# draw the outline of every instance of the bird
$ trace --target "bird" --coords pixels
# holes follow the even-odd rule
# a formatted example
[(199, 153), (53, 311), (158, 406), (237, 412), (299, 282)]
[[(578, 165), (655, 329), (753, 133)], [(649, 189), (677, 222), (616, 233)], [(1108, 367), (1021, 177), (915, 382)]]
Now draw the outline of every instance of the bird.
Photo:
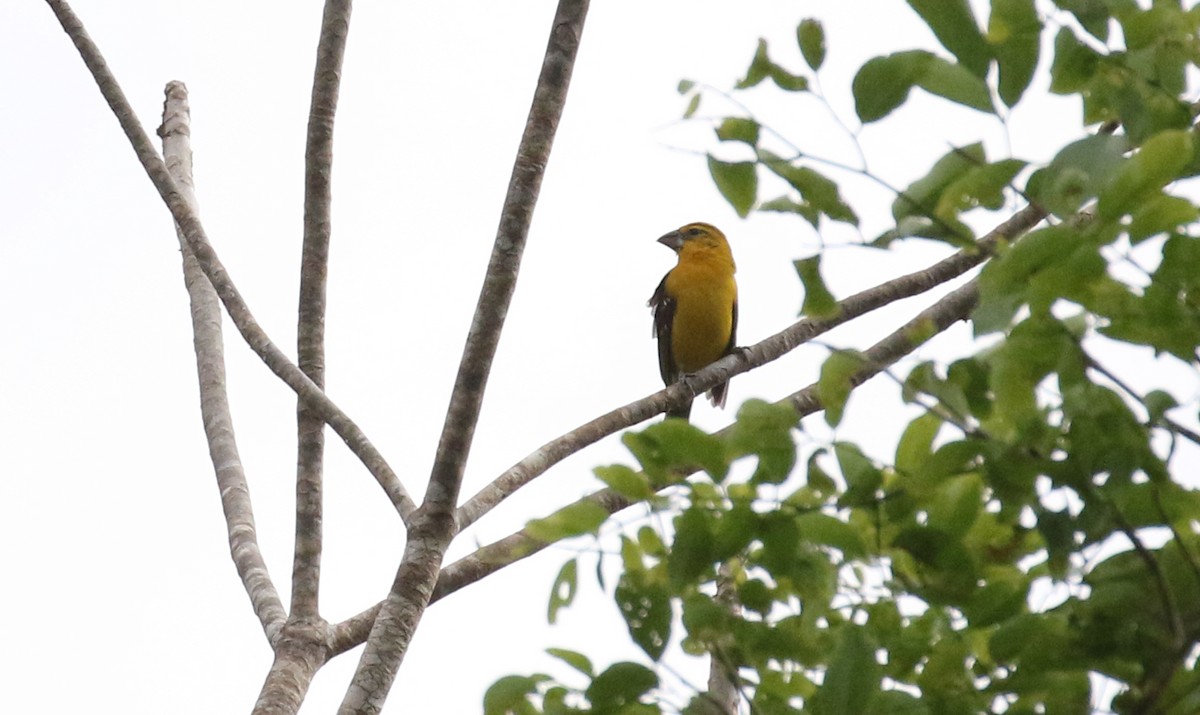
[[(677, 253), (677, 264), (664, 276), (648, 302), (653, 318), (653, 336), (657, 339), (660, 374), (667, 387), (734, 351), (738, 316), (737, 288), (734, 276), (736, 268), (730, 247), (724, 234), (710, 223), (688, 223), (656, 239)], [(728, 385), (726, 381), (709, 390), (708, 395), (714, 406), (725, 407)], [(692, 405), (691, 401), (667, 412), (667, 417), (689, 418)]]

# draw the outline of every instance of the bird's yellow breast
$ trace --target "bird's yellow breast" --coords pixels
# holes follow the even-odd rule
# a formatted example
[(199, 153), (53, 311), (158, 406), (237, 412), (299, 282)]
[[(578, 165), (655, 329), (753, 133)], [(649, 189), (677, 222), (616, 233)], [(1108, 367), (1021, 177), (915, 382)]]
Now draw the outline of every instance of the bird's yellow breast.
[(671, 346), (677, 368), (684, 373), (696, 372), (723, 356), (729, 344), (733, 327), (733, 312), (737, 294), (732, 262), (717, 256), (690, 256), (683, 254), (677, 266), (668, 275), (665, 286), (667, 294), (676, 301), (671, 331)]

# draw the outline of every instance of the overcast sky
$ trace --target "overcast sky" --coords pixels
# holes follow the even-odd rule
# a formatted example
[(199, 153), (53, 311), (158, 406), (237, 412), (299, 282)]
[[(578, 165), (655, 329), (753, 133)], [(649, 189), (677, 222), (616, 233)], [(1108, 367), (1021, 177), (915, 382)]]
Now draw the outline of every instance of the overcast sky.
[[(3, 712), (111, 710), (139, 713), (249, 712), (270, 662), (270, 652), (231, 563), (199, 414), (187, 303), (171, 221), (74, 50), (45, 4), (30, 0), (0, 6), (0, 321), (6, 334), (0, 354), (0, 439), (5, 475), (0, 482), (1, 608), (8, 621)], [(685, 102), (674, 90), (683, 77), (728, 89), (748, 65), (758, 36), (767, 37), (777, 60), (800, 70), (793, 29), (804, 15), (823, 18), (830, 42), (822, 84), (836, 115), (856, 129), (848, 87), (853, 71), (871, 55), (932, 43), (901, 1), (727, 2), (609, 0), (594, 3), (462, 489), (467, 496), (541, 444), (592, 417), (660, 389), (646, 300), (674, 258), (653, 239), (687, 221), (715, 222), (731, 237), (741, 290), (740, 344), (753, 344), (794, 321), (802, 296), (790, 261), (815, 253), (822, 239), (799, 219), (768, 216), (739, 220), (714, 190), (700, 152), (714, 146), (710, 121), (679, 122)], [(328, 391), (385, 454), (412, 494), (422, 493), (546, 40), (553, 1), (358, 4), (354, 10), (336, 130), (328, 327)], [(306, 117), (321, 4), (312, 0), (250, 3), (80, 2), (73, 4), (149, 130), (159, 125), (164, 83), (182, 79), (190, 90), (197, 190), (207, 234), (260, 322), (279, 345), (294, 353)], [(635, 656), (610, 598), (599, 594), (585, 555), (581, 602), (548, 629), (544, 613), (553, 574), (584, 542), (547, 551), (438, 603), (426, 615), (389, 700), (387, 712), (476, 712), (484, 689), (500, 675), (557, 668), (545, 646), (573, 647), (606, 662)], [(859, 138), (873, 171), (894, 185), (906, 185), (951, 145), (985, 139), (990, 155), (1043, 160), (1079, 133), (1077, 102), (1060, 98), (1014, 112), (1008, 131), (995, 119), (918, 96), (896, 118), (865, 129)], [(226, 322), (231, 399), (265, 556), (280, 593), (289, 591), (295, 451), (293, 395), (259, 363)], [(321, 606), (331, 622), (353, 615), (386, 595), (402, 546), (402, 526), (374, 481), (330, 432)], [(591, 467), (630, 459), (614, 437), (565, 462), (459, 538), (452, 560), (597, 487)], [(738, 97), (801, 148), (851, 164), (859, 161), (847, 134), (819, 102), (766, 89)], [(945, 247), (917, 242), (883, 253), (834, 249), (824, 264), (833, 291), (841, 297), (945, 255)], [(776, 399), (812, 381), (826, 350), (813, 345), (732, 383), (729, 413), (697, 401), (694, 420), (718, 429), (749, 396)], [(862, 440), (884, 460), (910, 412), (856, 409), (896, 394), (882, 379), (853, 399), (843, 436)], [(869, 182), (833, 174), (862, 215), (868, 239), (886, 229), (891, 196)], [(333, 712), (359, 656), (356, 650), (319, 671), (303, 713)], [(827, 340), (837, 346), (866, 346), (929, 303), (919, 298)], [(925, 357), (966, 353), (966, 330), (961, 327), (919, 353)], [(1178, 372), (1171, 384), (1181, 402), (1197, 397), (1195, 376)], [(701, 118), (737, 111), (712, 94), (701, 107)], [(860, 238), (837, 227), (824, 235), (829, 244)], [(805, 444), (830, 437), (816, 416)]]

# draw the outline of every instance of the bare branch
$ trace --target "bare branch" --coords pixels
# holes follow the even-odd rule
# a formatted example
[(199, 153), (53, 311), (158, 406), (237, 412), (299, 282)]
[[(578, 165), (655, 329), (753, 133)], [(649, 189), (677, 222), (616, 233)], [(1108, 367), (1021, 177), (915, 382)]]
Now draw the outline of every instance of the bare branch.
[[(248, 486), (237, 446), (227, 394), (220, 306), (216, 293), (202, 272), (183, 235), (179, 233), (185, 284), (189, 296), (200, 393), (201, 414), (226, 521), (231, 557), (269, 642), (274, 646), (279, 637), (286, 615), (259, 548)], [(163, 140), (163, 152), (168, 169), (177, 182), (183, 199), (198, 213), (192, 177), (192, 158), (190, 144), (190, 113), (186, 88), (180, 81), (167, 84), (162, 125), (158, 133)]]
[(266, 677), (252, 715), (294, 715), (298, 712), (316, 671), (323, 666), (329, 656), (329, 629), (326, 623), (317, 619), (308, 619), (301, 621), (290, 621), (286, 626), (283, 634), (275, 650), (275, 658)]
[(456, 510), (460, 531), (564, 458), (601, 439), (649, 418), (734, 376), (770, 362), (839, 325), (898, 300), (915, 296), (957, 277), (984, 261), (998, 242), (1018, 237), (1043, 219), (1046, 213), (1036, 206), (1028, 206), (977, 241), (976, 246), (959, 252), (923, 270), (897, 278), (851, 296), (840, 302), (837, 317), (827, 319), (803, 319), (784, 330), (737, 354), (725, 358), (696, 373), (687, 384), (679, 383), (603, 415), (547, 443), (507, 470)]
[[(884, 370), (934, 336), (960, 320), (966, 319), (978, 301), (977, 283), (973, 280), (948, 294), (897, 330), (865, 351), (866, 364), (852, 379), (857, 386)], [(434, 602), (511, 564), (533, 555), (551, 544), (531, 536), (523, 529), (482, 547), (443, 569), (439, 577), (430, 602)], [(333, 627), (331, 647), (333, 655), (352, 648), (364, 640), (382, 604), (376, 605)], [(779, 401), (792, 403), (801, 418), (820, 411), (822, 407), (815, 383)], [(635, 503), (611, 489), (605, 488), (581, 498), (573, 503), (592, 502), (613, 514)], [(621, 409), (629, 410), (659, 398), (661, 392)], [(723, 436), (727, 428), (716, 433)]]
[(588, 0), (559, 0), (525, 129), (518, 149), (489, 264), (460, 363), (425, 497), (409, 528), (405, 552), (389, 594), (375, 621), (352, 683), (339, 711), (342, 715), (379, 713), (415, 630), (433, 592), (448, 543), (456, 532), (454, 514), (462, 479), (494, 353), (517, 280), (520, 262), (545, 170), (566, 97), (588, 7)]
[[(325, 384), (325, 321), (328, 256), (331, 233), (331, 176), (333, 156), (333, 131), (340, 86), (341, 70), (347, 39), (351, 9), (351, 0), (329, 0), (325, 3), (314, 75), (307, 135), (304, 222), (297, 337), (298, 367), (321, 389)], [(297, 406), (298, 453), (297, 466), (295, 543), (291, 605), (293, 618), (317, 617), (322, 543), (324, 420), (300, 399)]]
[(199, 219), (189, 206), (157, 153), (98, 49), (87, 34), (82, 24), (64, 0), (46, 0), (65, 31), (72, 40), (125, 133), (147, 174), (167, 206), (201, 269), (214, 288), (235, 326), (251, 348), (275, 374), (319, 415), (343, 440), (368, 469), (406, 522), (415, 505), (386, 461), (357, 425), (328, 398), (270, 339), (257, 322), (211, 246)]
[[(723, 715), (737, 715), (741, 695), (737, 674), (737, 667), (732, 665), (725, 660), (720, 646), (712, 643), (709, 647), (709, 668), (708, 689), (704, 696), (709, 704)], [(740, 567), (736, 560), (721, 563), (717, 572), (715, 603), (723, 610), (735, 617), (741, 617), (742, 611), (734, 579), (735, 573)]]

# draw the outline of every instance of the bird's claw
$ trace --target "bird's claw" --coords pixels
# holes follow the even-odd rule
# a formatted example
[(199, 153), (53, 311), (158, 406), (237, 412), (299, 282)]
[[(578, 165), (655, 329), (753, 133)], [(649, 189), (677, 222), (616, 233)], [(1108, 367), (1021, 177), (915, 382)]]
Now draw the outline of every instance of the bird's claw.
[(689, 392), (694, 399), (701, 391), (697, 389), (697, 379), (696, 381), (697, 373), (683, 373), (678, 380)]

